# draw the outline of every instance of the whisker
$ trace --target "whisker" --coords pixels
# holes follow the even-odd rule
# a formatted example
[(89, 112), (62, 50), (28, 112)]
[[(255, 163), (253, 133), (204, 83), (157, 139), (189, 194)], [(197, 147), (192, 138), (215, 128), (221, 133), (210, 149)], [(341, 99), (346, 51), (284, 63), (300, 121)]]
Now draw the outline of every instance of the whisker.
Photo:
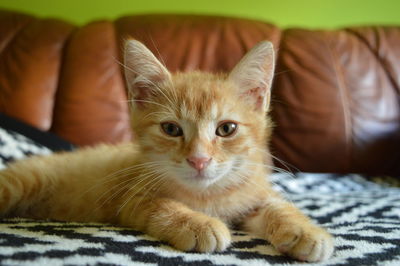
[[(278, 187), (280, 188), (279, 191), (284, 197), (288, 202), (292, 202), (290, 198), (290, 195), (283, 189), (282, 189), (281, 185), (271, 180), (268, 180), (268, 182), (276, 187)], [(232, 173), (235, 175), (240, 178), (241, 178), (241, 180), (252, 185), (258, 185), (258, 184), (254, 182), (254, 180), (247, 178), (244, 176), (237, 173)]]
[(295, 178), (295, 174), (290, 171), (274, 166), (264, 163), (255, 162), (246, 160), (246, 164), (251, 165), (255, 165), (262, 166), (275, 171), (280, 173), (284, 173), (288, 175), (290, 177)]
[(150, 34), (149, 37), (157, 53), (162, 64), (166, 69), (167, 67), (163, 58), (161, 55), (161, 54), (159, 50), (154, 41), (154, 40)]
[[(102, 193), (95, 202), (100, 204), (97, 209), (101, 208), (102, 207), (108, 202), (112, 201), (114, 199), (125, 189), (136, 179), (136, 176), (130, 178), (118, 183)], [(104, 197), (113, 190), (116, 189), (116, 191), (112, 193), (112, 195), (106, 198)]]
[(153, 178), (151, 177), (159, 172), (155, 170), (152, 171), (148, 172), (139, 176), (140, 179), (141, 177), (141, 180), (133, 186), (122, 195), (121, 194), (121, 198), (124, 198), (128, 193), (134, 189), (139, 185), (143, 183), (143, 181), (148, 181), (144, 186), (146, 186), (150, 181), (151, 182), (151, 179), (149, 180), (145, 179), (147, 178)]
[[(146, 171), (146, 172), (141, 174), (138, 178), (142, 179), (141, 180), (128, 190), (120, 197), (123, 198), (124, 198), (126, 194), (133, 190), (134, 189), (144, 181), (149, 181), (143, 186), (146, 186), (152, 180), (151, 178), (159, 172), (157, 168), (159, 168), (161, 164), (158, 164), (156, 169), (154, 169), (150, 171)], [(150, 178), (150, 180), (146, 179), (149, 178)]]
[[(103, 185), (107, 185), (107, 183), (118, 180), (119, 178), (123, 178), (132, 174), (136, 171), (143, 169), (154, 168), (159, 166), (160, 162), (147, 162), (139, 164), (127, 168), (121, 169), (108, 175), (103, 177), (103, 181), (99, 183), (92, 187), (83, 194), (85, 194), (96, 188)], [(98, 207), (93, 210), (93, 212), (97, 210), (103, 206), (108, 202), (112, 200), (120, 194), (137, 176), (130, 177), (131, 178), (118, 182), (109, 189), (106, 190), (97, 198), (96, 203), (104, 200)], [(109, 198), (105, 199), (104, 197), (114, 189), (117, 189)]]
[(149, 193), (154, 187), (160, 184), (160, 182), (162, 182), (164, 177), (167, 175), (165, 173), (158, 176), (157, 175), (156, 182), (154, 184), (149, 187), (145, 193), (135, 205), (135, 206), (131, 212), (130, 216), (134, 213), (136, 209)]
[(109, 174), (108, 175), (101, 178), (102, 180), (101, 182), (97, 182), (94, 186), (91, 187), (80, 195), (80, 197), (82, 197), (91, 191), (97, 188), (110, 182), (115, 181), (115, 179), (117, 179), (121, 177), (121, 174), (123, 174), (129, 171), (134, 171), (132, 170), (140, 169), (145, 167), (149, 167), (146, 162), (146, 165), (142, 164), (134, 165), (129, 167), (123, 168)]
[(143, 117), (142, 120), (143, 120), (150, 116), (154, 115), (158, 115), (162, 116), (160, 115), (169, 116), (172, 114), (165, 112), (152, 112), (148, 114)]
[[(119, 183), (115, 186), (112, 188), (118, 187), (122, 185), (123, 186), (119, 188), (109, 197), (104, 199), (104, 201), (95, 209), (98, 209), (104, 206), (107, 202), (111, 202), (113, 200), (118, 197), (123, 197), (119, 195), (132, 183), (137, 177), (136, 175), (135, 177), (133, 177), (120, 183)], [(141, 183), (147, 179), (143, 179), (141, 180), (133, 186), (128, 189), (129, 190), (131, 190), (136, 187)], [(97, 202), (103, 198), (104, 196), (108, 194), (108, 193), (111, 189), (107, 191), (97, 200), (95, 201)], [(126, 193), (125, 191), (124, 195)]]
[(140, 102), (152, 104), (159, 106), (163, 108), (166, 108), (168, 110), (170, 109), (166, 106), (159, 103), (153, 101), (143, 100), (134, 99), (130, 99), (128, 100), (124, 100), (124, 102)]
[(282, 74), (284, 74), (292, 71), (289, 69), (286, 70), (284, 70), (274, 73), (274, 77), (278, 76)]
[[(166, 63), (165, 62), (160, 52), (151, 35), (149, 36), (152, 43), (158, 54), (160, 60), (163, 66), (167, 69)], [(178, 102), (176, 91), (176, 90), (172, 81), (173, 80), (169, 80), (170, 82), (171, 87), (173, 88), (172, 91), (172, 95), (173, 99), (175, 102), (176, 103)], [(171, 101), (165, 96), (169, 101), (172, 105), (174, 107), (175, 111), (177, 111), (176, 106), (177, 105), (172, 103), (174, 101)]]
[(261, 152), (266, 154), (281, 163), (288, 171), (292, 173), (291, 169), (293, 169), (297, 171), (297, 172), (301, 172), (300, 171), (298, 168), (291, 164), (279, 158), (268, 151), (264, 149), (257, 148), (253, 148), (253, 149)]
[(270, 155), (271, 157), (279, 162), (284, 166), (285, 166), (286, 169), (290, 170), (290, 168), (292, 168), (298, 172), (300, 172), (300, 170), (298, 168), (291, 164), (279, 158), (278, 157), (271, 154)]
[[(157, 182), (160, 178), (160, 176), (158, 175), (148, 180), (148, 182), (143, 185), (143, 189), (142, 190), (138, 190), (134, 192), (135, 193), (129, 195), (126, 200), (122, 203), (117, 212), (118, 215), (123, 209), (126, 205), (127, 204), (138, 194), (144, 191), (143, 190), (144, 188), (145, 190), (147, 186), (153, 182)], [(123, 194), (125, 195), (134, 189), (132, 189), (132, 188), (128, 190), (127, 193)], [(157, 174), (159, 173), (154, 173)]]

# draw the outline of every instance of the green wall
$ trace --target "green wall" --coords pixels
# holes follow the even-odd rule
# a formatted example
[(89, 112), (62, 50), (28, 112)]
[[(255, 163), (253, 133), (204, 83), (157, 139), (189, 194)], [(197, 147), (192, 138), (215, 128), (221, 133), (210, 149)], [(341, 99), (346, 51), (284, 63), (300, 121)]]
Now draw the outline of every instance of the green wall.
[(0, 0), (0, 8), (8, 8), (46, 17), (56, 17), (65, 19), (82, 25), (90, 20), (107, 18), (112, 19), (125, 14), (162, 13), (220, 14), (259, 19), (275, 23), (284, 27), (296, 26), (314, 28), (329, 28), (360, 24), (391, 24), (400, 25), (400, 0), (246, 0), (239, 1), (231, 0), (197, 0), (193, 1), (173, 0), (166, 1), (162, 0), (77, 0)]

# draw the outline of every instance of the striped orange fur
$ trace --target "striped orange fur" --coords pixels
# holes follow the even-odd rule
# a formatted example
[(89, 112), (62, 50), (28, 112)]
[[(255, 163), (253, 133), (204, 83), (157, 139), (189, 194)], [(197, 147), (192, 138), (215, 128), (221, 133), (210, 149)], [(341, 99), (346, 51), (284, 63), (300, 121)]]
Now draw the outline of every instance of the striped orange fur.
[(333, 251), (333, 239), (325, 230), (315, 225), (294, 206), (286, 201), (272, 189), (267, 177), (270, 172), (271, 162), (268, 146), (272, 125), (268, 115), (270, 91), (274, 68), (274, 55), (272, 45), (267, 42), (262, 42), (248, 53), (229, 74), (214, 74), (197, 71), (171, 74), (144, 45), (137, 41), (131, 40), (126, 43), (125, 57), (126, 77), (130, 96), (132, 128), (135, 134), (135, 142), (116, 145), (101, 145), (68, 153), (61, 153), (45, 157), (36, 157), (16, 162), (0, 172), (0, 211), (3, 216), (17, 216), (74, 221), (108, 222), (131, 227), (168, 242), (178, 249), (205, 252), (221, 251), (229, 246), (231, 239), (229, 228), (232, 224), (240, 224), (243, 229), (268, 240), (280, 251), (300, 260), (309, 261), (319, 261), (329, 258)]

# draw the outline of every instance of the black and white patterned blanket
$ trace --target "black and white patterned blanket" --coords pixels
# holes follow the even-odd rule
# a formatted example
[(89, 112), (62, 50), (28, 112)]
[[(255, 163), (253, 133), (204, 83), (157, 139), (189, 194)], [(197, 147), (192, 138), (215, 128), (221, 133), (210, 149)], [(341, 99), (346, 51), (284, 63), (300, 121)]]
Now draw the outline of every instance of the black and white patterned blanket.
[[(89, 223), (69, 223), (53, 221), (38, 221), (14, 218), (0, 220), (0, 265), (146, 265), (151, 264), (168, 265), (308, 265), (280, 255), (267, 241), (253, 237), (243, 232), (234, 231), (232, 246), (222, 253), (204, 254), (192, 252), (182, 252), (175, 250), (166, 244), (140, 232), (110, 225)], [(377, 183), (358, 175), (307, 174), (301, 173), (294, 176), (287, 174), (273, 174), (272, 179), (277, 189), (282, 191), (287, 198), (292, 201), (317, 222), (327, 228), (335, 237), (336, 250), (332, 258), (317, 265), (400, 265), (400, 189), (381, 181)], [(35, 153), (50, 153), (50, 149), (9, 130), (0, 129), (0, 166), (14, 156), (18, 158)]]

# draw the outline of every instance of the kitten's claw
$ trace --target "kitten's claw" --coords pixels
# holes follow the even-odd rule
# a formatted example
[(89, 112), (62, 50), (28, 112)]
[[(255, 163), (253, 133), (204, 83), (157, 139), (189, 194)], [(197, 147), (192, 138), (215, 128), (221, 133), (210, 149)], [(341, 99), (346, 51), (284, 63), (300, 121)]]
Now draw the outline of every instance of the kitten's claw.
[(229, 245), (231, 241), (231, 236), (229, 230), (226, 225), (217, 219), (213, 218), (203, 215), (196, 215), (188, 220), (186, 225), (182, 227), (176, 235), (171, 239), (170, 238), (170, 243), (177, 249), (186, 251), (193, 250), (200, 252), (205, 252), (222, 251), (226, 249)]
[(333, 237), (323, 229), (314, 225), (306, 225), (300, 226), (298, 225), (288, 224), (286, 225), (281, 225), (269, 238), (274, 246), (281, 252), (302, 261), (314, 262), (326, 260), (332, 255), (334, 248)]

